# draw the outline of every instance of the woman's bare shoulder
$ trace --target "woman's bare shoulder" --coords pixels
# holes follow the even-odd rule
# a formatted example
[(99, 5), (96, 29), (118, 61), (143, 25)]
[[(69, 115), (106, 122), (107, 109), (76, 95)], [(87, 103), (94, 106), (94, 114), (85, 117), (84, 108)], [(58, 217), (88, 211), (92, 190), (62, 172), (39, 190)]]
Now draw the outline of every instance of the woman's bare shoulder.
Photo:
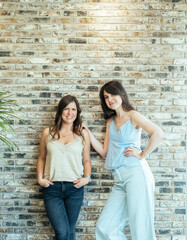
[(106, 127), (109, 127), (111, 123), (114, 118), (112, 117), (108, 119), (107, 118)]
[(89, 136), (89, 134), (87, 130), (86, 129), (82, 129), (82, 135), (86, 138), (90, 137)]
[(42, 137), (44, 138), (47, 138), (49, 136), (50, 132), (49, 131), (49, 127), (48, 127), (44, 129), (42, 133)]

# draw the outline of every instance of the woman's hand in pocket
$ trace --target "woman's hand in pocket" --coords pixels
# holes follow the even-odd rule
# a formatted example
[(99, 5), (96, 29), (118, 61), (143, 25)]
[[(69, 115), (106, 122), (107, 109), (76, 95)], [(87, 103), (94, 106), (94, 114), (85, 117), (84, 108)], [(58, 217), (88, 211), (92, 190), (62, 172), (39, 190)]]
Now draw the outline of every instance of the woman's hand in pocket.
[(49, 187), (50, 185), (54, 185), (54, 183), (46, 179), (40, 179), (42, 180), (38, 180), (38, 184), (44, 187), (45, 188)]
[(73, 184), (74, 182), (74, 187), (79, 188), (88, 184), (89, 183), (89, 179), (85, 177), (86, 178), (82, 177), (84, 178), (79, 178), (79, 179), (74, 181)]

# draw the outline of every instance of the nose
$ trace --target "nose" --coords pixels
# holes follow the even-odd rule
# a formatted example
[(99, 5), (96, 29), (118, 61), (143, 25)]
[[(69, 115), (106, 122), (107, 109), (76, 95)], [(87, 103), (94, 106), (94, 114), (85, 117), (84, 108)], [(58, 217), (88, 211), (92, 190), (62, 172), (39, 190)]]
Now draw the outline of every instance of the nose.
[(68, 115), (71, 115), (72, 111), (70, 108), (68, 111)]
[(109, 96), (108, 99), (110, 103), (112, 100), (112, 96)]

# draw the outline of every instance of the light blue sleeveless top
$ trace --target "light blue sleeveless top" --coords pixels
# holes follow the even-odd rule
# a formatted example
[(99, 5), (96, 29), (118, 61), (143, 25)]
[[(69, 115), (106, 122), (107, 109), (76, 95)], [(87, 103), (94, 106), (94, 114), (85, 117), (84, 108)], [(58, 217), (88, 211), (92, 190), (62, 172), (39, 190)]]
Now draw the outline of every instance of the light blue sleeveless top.
[(109, 144), (107, 156), (105, 162), (105, 168), (110, 169), (116, 169), (127, 164), (132, 164), (141, 160), (133, 156), (126, 157), (124, 156), (124, 152), (127, 147), (132, 147), (136, 148), (140, 150), (140, 148), (141, 130), (137, 129), (134, 127), (129, 119), (126, 123), (125, 123), (117, 130), (115, 125), (114, 120), (112, 120), (109, 128)]

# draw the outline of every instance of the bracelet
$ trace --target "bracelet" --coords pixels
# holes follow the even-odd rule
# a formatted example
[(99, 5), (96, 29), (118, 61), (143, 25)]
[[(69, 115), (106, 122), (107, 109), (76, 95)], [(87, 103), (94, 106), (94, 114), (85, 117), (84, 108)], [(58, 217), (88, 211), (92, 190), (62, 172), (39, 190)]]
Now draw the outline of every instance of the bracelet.
[(84, 176), (84, 178), (88, 178), (89, 180), (89, 184), (91, 181), (91, 177), (89, 176)]
[(145, 158), (146, 154), (145, 156), (144, 151), (141, 152), (141, 157), (144, 158)]

